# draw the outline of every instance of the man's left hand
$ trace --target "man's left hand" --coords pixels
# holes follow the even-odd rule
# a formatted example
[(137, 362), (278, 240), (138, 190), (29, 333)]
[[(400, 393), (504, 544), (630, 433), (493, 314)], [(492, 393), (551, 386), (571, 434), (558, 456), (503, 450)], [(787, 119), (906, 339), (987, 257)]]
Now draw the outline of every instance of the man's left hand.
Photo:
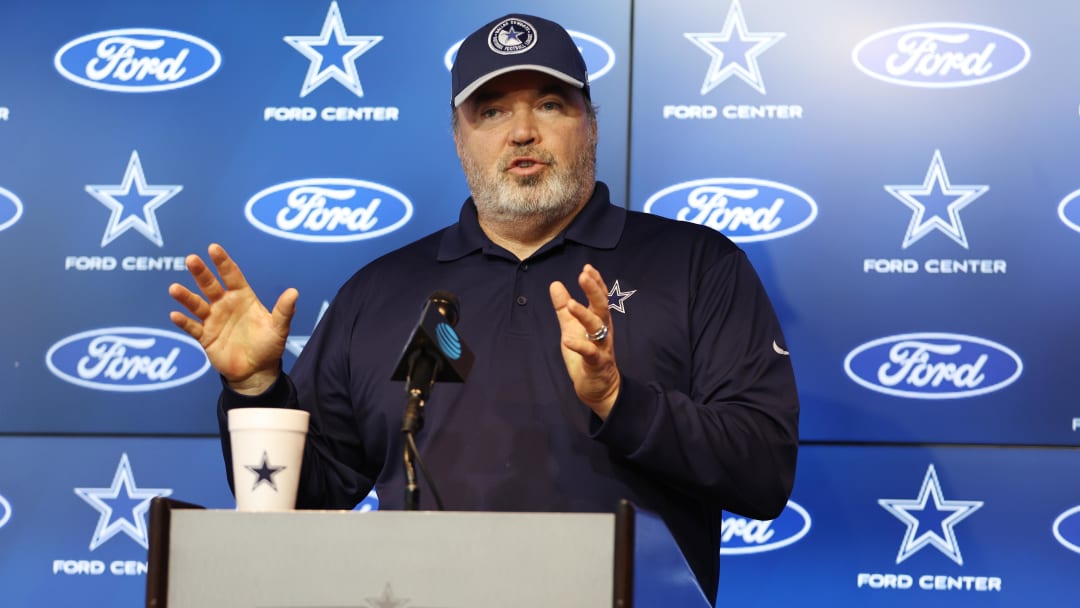
[(593, 266), (586, 264), (578, 278), (578, 283), (587, 297), (588, 306), (583, 305), (572, 298), (562, 282), (556, 281), (549, 286), (550, 296), (561, 327), (561, 350), (567, 370), (579, 399), (590, 408), (602, 419), (607, 418), (619, 394), (621, 379), (615, 360), (613, 327), (608, 304), (607, 288), (600, 274)]

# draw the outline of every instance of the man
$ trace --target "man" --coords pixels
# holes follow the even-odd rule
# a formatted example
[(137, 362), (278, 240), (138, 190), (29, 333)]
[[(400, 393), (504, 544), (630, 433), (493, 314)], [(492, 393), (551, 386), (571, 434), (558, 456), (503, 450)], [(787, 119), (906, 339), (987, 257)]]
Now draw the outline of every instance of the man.
[[(436, 385), (425, 407), (426, 424), (416, 441), (448, 509), (510, 511), (611, 511), (623, 497), (663, 517), (710, 600), (716, 599), (722, 508), (757, 519), (772, 519), (783, 510), (792, 487), (796, 460), (798, 405), (791, 365), (772, 306), (745, 255), (724, 236), (706, 228), (625, 210), (609, 203), (607, 186), (595, 181), (596, 122), (583, 59), (569, 35), (555, 23), (529, 15), (510, 15), (485, 25), (462, 42), (452, 73), (453, 136), (471, 192), (457, 223), (370, 263), (344, 283), (289, 375), (282, 373), (281, 358), (298, 294), (286, 289), (270, 312), (261, 305), (234, 262), (218, 244), (208, 249), (221, 283), (197, 255), (186, 259), (202, 297), (176, 283), (168, 291), (194, 318), (173, 311), (172, 322), (200, 341), (225, 384), (218, 406), (225, 454), (229, 458), (225, 411), (250, 405), (304, 408), (312, 413), (298, 501), (300, 507), (351, 508), (375, 486), (382, 508), (401, 508), (405, 486), (400, 429), (406, 399), (402, 383), (389, 380), (424, 299), (439, 288), (459, 295), (462, 311), (456, 331), (477, 355), (466, 383)], [(587, 305), (570, 296), (567, 281), (583, 291)]]

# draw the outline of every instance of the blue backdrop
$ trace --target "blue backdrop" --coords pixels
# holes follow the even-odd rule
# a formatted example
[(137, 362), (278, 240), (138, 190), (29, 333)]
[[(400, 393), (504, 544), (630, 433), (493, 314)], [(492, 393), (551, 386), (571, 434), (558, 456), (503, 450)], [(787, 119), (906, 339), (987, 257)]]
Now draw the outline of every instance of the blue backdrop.
[[(1030, 7), (1003, 0), (914, 1), (883, 4), (846, 0), (548, 1), (542, 13), (570, 29), (587, 60), (600, 122), (599, 176), (629, 208), (712, 226), (741, 243), (762, 275), (785, 328), (801, 391), (803, 448), (793, 502), (772, 523), (726, 518), (720, 597), (744, 605), (1070, 605), (1071, 575), (1080, 567), (1080, 483), (1080, 413), (1071, 380), (1080, 286), (1068, 270), (1080, 251), (1080, 91), (1080, 54), (1074, 41), (1080, 6), (1057, 2)], [(372, 0), (148, 3), (114, 0), (31, 4), (8, 9), (0, 23), (0, 277), (6, 288), (0, 314), (0, 605), (140, 604), (145, 583), (146, 505), (153, 494), (229, 508), (213, 414), (219, 382), (199, 348), (168, 322), (170, 282), (187, 280), (182, 257), (219, 241), (236, 257), (265, 302), (292, 285), (302, 293), (285, 362), (291, 365), (337, 287), (361, 264), (454, 221), (467, 192), (450, 136), (448, 66), (463, 35), (501, 13), (532, 8), (480, 0), (450, 5)]]

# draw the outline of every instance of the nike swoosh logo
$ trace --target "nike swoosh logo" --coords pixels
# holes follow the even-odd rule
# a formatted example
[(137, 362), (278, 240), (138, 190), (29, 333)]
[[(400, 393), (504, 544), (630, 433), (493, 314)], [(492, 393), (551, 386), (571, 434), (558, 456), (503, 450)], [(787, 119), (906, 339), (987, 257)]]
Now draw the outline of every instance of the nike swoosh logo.
[(790, 354), (789, 351), (785, 350), (779, 346), (777, 342), (774, 340), (772, 345), (774, 350), (777, 354), (786, 356)]

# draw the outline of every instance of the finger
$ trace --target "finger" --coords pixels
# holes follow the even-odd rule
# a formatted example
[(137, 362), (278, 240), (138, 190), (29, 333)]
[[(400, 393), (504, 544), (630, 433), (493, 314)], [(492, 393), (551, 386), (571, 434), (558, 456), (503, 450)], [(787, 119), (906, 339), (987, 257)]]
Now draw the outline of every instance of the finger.
[(169, 316), (171, 321), (179, 328), (196, 340), (200, 340), (203, 329), (202, 325), (183, 314), (177, 311), (172, 311)]
[(565, 326), (566, 322), (573, 321), (573, 317), (567, 309), (568, 304), (573, 301), (568, 291), (563, 283), (559, 281), (554, 281), (549, 286), (549, 294), (554, 308), (561, 326)]
[[(575, 301), (571, 300), (568, 304), (567, 309), (581, 329), (575, 332), (568, 333), (564, 331), (564, 336), (568, 335), (575, 338), (579, 336), (588, 344), (594, 347), (588, 352), (601, 352), (605, 346), (612, 343), (612, 336), (613, 332), (609, 315), (602, 316), (595, 313), (591, 307), (587, 307)], [(607, 336), (603, 340), (595, 341), (587, 339), (586, 334), (596, 334), (604, 327), (608, 328)], [(578, 347), (574, 350), (582, 350)]]
[(280, 295), (271, 312), (274, 326), (280, 335), (288, 335), (292, 319), (295, 313), (297, 300), (299, 296), (298, 291), (294, 288), (288, 288)]
[(220, 275), (226, 289), (233, 290), (238, 289), (242, 289), (248, 286), (246, 279), (239, 267), (220, 244), (214, 243), (209, 246), (208, 251), (212, 260)]
[(210, 306), (205, 300), (182, 285), (178, 283), (174, 283), (169, 286), (168, 291), (169, 295), (192, 314), (201, 320), (205, 320), (210, 312)]
[(579, 284), (586, 295), (591, 310), (606, 322), (609, 317), (608, 309), (608, 291), (603, 279), (598, 270), (590, 264), (586, 264), (579, 276)]
[(563, 346), (579, 355), (588, 365), (594, 365), (599, 362), (602, 352), (600, 348), (599, 343), (588, 340), (583, 332), (568, 333), (564, 332), (562, 342)]
[(224, 295), (224, 289), (204, 261), (198, 255), (192, 254), (185, 257), (185, 265), (195, 281), (199, 289), (208, 300), (212, 302), (216, 301)]

